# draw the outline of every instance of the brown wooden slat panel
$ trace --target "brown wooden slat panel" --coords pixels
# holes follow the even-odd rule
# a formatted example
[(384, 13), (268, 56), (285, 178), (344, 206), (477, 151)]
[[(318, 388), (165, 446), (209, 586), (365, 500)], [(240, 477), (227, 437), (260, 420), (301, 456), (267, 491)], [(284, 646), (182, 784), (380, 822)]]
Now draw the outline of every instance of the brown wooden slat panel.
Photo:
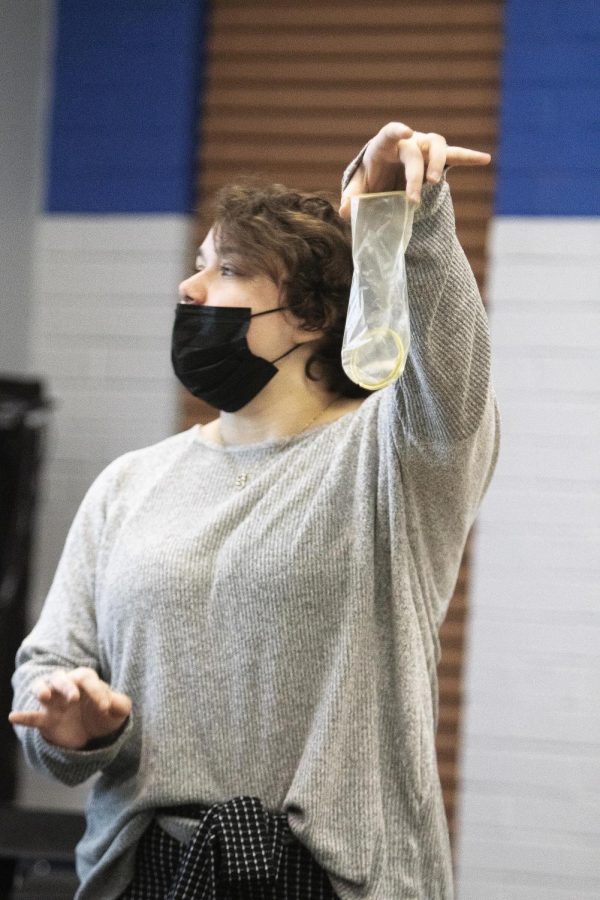
[[(353, 147), (350, 155), (339, 159), (334, 164), (330, 161), (324, 164), (317, 154), (316, 145), (314, 158), (298, 162), (291, 158), (286, 160), (287, 182), (302, 190), (323, 191), (335, 194), (339, 191), (341, 172), (344, 166), (360, 149), (360, 137)], [(477, 202), (491, 203), (494, 193), (494, 172), (488, 168), (477, 172), (466, 169), (450, 169), (448, 177), (457, 211), (458, 228), (463, 224), (462, 213), (462, 203), (471, 197)], [(206, 171), (202, 183), (202, 201), (207, 200), (214, 192), (237, 176), (251, 172), (260, 172), (261, 167), (257, 164), (256, 160), (250, 161), (248, 154), (246, 166), (240, 165), (236, 167), (218, 158), (218, 148), (216, 144), (210, 153), (210, 172)], [(276, 172), (271, 161), (271, 166), (262, 165), (263, 173), (270, 178), (275, 178)]]
[[(467, 168), (453, 167), (448, 171), (447, 176), (454, 197), (458, 197), (464, 192), (473, 192), (491, 202), (494, 197), (496, 173), (494, 167), (494, 159), (492, 158), (492, 163), (489, 167), (475, 168)], [(480, 223), (479, 233), (481, 237), (481, 225), (486, 226), (489, 215), (484, 223)], [(492, 146), (490, 152), (494, 153), (496, 147)]]
[(250, 82), (261, 83), (267, 72), (269, 81), (285, 82), (290, 86), (299, 82), (311, 83), (330, 82), (343, 79), (348, 83), (369, 84), (373, 87), (392, 83), (417, 81), (437, 84), (451, 81), (464, 84), (475, 83), (479, 86), (486, 82), (496, 83), (498, 76), (498, 64), (494, 55), (490, 53), (489, 58), (460, 59), (450, 58), (437, 60), (423, 59), (388, 58), (384, 55), (379, 59), (353, 59), (350, 71), (347, 62), (317, 58), (297, 60), (291, 68), (289, 60), (267, 57), (249, 59), (215, 60), (211, 69), (211, 79), (221, 85), (234, 83), (246, 85)]
[(455, 683), (451, 689), (444, 691), (440, 690), (439, 697), (439, 705), (444, 708), (453, 707), (457, 708), (457, 718), (460, 714), (460, 708), (462, 701), (462, 693), (456, 685), (456, 679), (453, 679)]
[[(337, 89), (325, 84), (318, 87), (295, 86), (293, 98), (293, 108), (298, 111), (306, 109), (310, 111), (352, 109), (357, 112), (376, 111), (392, 119), (394, 110), (406, 117), (406, 111), (413, 112), (422, 117), (432, 111), (445, 114), (450, 110), (476, 113), (480, 110), (486, 113), (495, 114), (498, 97), (496, 91), (489, 87), (471, 86), (468, 92), (451, 84), (440, 85), (433, 94), (430, 88), (422, 88), (417, 82), (407, 85), (401, 84), (390, 87), (379, 87), (377, 91), (359, 87), (349, 87), (343, 84)], [(278, 85), (264, 84), (257, 88), (248, 88), (244, 86), (214, 86), (206, 97), (204, 111), (209, 113), (226, 108), (229, 113), (257, 109), (285, 109), (290, 102), (289, 89)]]
[(466, 571), (466, 567), (463, 563), (460, 568), (458, 577), (455, 589), (455, 592), (461, 592), (467, 589), (468, 584), (468, 580)]
[(444, 704), (439, 707), (438, 732), (448, 734), (457, 730), (460, 719), (460, 711), (458, 707), (455, 707), (449, 704)]
[(445, 761), (439, 764), (439, 770), (440, 776), (445, 780), (446, 784), (455, 786), (457, 781), (458, 775), (457, 769), (455, 763), (447, 761)]
[(452, 621), (452, 617), (457, 618), (463, 618), (468, 609), (467, 605), (464, 587), (460, 588), (458, 586), (455, 590), (455, 602), (451, 610), (448, 611), (447, 618)]
[[(454, 787), (448, 787), (443, 784), (443, 799), (449, 821), (449, 823), (453, 821), (453, 815), (455, 807), (455, 791)], [(452, 829), (449, 825), (449, 832), (452, 833)]]
[[(257, 169), (278, 171), (283, 164), (292, 172), (303, 166), (322, 168), (326, 163), (335, 166), (339, 179), (345, 163), (340, 161), (350, 161), (361, 146), (351, 139), (339, 138), (327, 140), (315, 136), (313, 140), (297, 139), (271, 138), (267, 141), (260, 138), (246, 137), (241, 143), (233, 139), (226, 141), (207, 139), (203, 154), (204, 163), (208, 165), (229, 163), (237, 165), (240, 171), (253, 171)], [(476, 149), (489, 152), (490, 141), (481, 141)]]
[[(478, 239), (476, 234), (477, 222), (469, 223), (467, 222), (456, 224), (456, 232), (472, 267), (477, 263), (486, 263), (486, 232), (481, 233), (481, 227)], [(472, 195), (468, 195), (460, 199), (460, 205), (454, 207), (462, 218), (463, 200), (471, 200)], [(486, 201), (483, 197), (481, 202)]]
[[(286, 139), (299, 138), (303, 140), (309, 138), (315, 151), (314, 142), (317, 135), (319, 141), (327, 139), (337, 139), (347, 127), (348, 111), (306, 113), (300, 118), (293, 109), (282, 111), (278, 109), (261, 112), (239, 113), (222, 109), (206, 113), (203, 123), (204, 139), (213, 141), (226, 140), (232, 138), (258, 140), (269, 140), (273, 137)], [(454, 135), (469, 136), (490, 143), (494, 141), (496, 130), (496, 117), (490, 114), (454, 115), (446, 113), (435, 115), (436, 131), (445, 135), (450, 142), (454, 142)], [(377, 113), (362, 113), (361, 126), (367, 134), (375, 134), (381, 126), (381, 115)], [(410, 126), (419, 131), (419, 123)]]
[(450, 761), (455, 759), (456, 743), (454, 735), (439, 733), (436, 736), (436, 748), (439, 762), (440, 760)]
[(277, 3), (270, 0), (243, 5), (234, 2), (228, 3), (220, 0), (213, 4), (215, 25), (227, 25), (232, 27), (255, 26), (259, 21), (264, 28), (295, 27), (300, 29), (313, 28), (318, 25), (343, 29), (356, 29), (362, 33), (371, 26), (380, 27), (382, 23), (400, 33), (410, 28), (421, 27), (434, 27), (438, 30), (454, 29), (461, 34), (473, 27), (489, 24), (500, 29), (502, 4), (496, 0), (462, 3), (445, 0), (435, 3), (364, 3), (312, 4), (308, 7), (301, 4)]
[(462, 694), (462, 687), (460, 682), (453, 676), (444, 676), (439, 678), (439, 684), (440, 700), (443, 696), (448, 702), (459, 702)]
[[(350, 33), (341, 42), (338, 30), (328, 32), (309, 30), (299, 34), (287, 31), (279, 31), (275, 36), (264, 29), (245, 29), (238, 33), (232, 33), (230, 28), (215, 28), (211, 43), (214, 59), (225, 59), (230, 61), (242, 57), (250, 58), (255, 56), (274, 57), (294, 53), (297, 59), (319, 55), (324, 59), (335, 57), (341, 58), (350, 54), (356, 54), (363, 58), (373, 55), (380, 58), (384, 53), (414, 57), (426, 54), (428, 58), (439, 56), (446, 60), (448, 53), (448, 37), (444, 34), (433, 34), (428, 30), (405, 33), (400, 38), (397, 33), (382, 29), (380, 24), (380, 29), (365, 33)], [(472, 32), (461, 34), (458, 52), (462, 57), (475, 53), (479, 56), (491, 56), (495, 61), (501, 49), (501, 37), (494, 28), (486, 31)]]
[(449, 647), (461, 645), (462, 643), (463, 634), (462, 623), (453, 621), (447, 618), (440, 628), (440, 637), (444, 642), (445, 646)]
[(477, 282), (480, 291), (482, 290), (482, 286), (485, 278), (485, 266), (479, 266), (475, 265), (472, 266), (473, 272)]
[(442, 657), (438, 666), (438, 674), (451, 676), (452, 675), (457, 678), (461, 676), (463, 656), (462, 655), (462, 648), (456, 649), (452, 655), (450, 652), (451, 648), (447, 648), (443, 645), (443, 652)]

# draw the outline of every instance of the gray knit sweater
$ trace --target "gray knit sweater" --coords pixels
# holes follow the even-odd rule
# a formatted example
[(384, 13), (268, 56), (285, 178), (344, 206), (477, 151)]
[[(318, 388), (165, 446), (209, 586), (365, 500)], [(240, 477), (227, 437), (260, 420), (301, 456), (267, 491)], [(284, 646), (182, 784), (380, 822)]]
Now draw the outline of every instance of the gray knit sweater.
[[(121, 736), (101, 750), (65, 751), (44, 741), (37, 730), (17, 728), (29, 762), (71, 786), (99, 772), (87, 809), (87, 830), (78, 848), (79, 900), (112, 900), (131, 879), (135, 846), (157, 807), (190, 802), (213, 803), (241, 794), (259, 796), (272, 811), (286, 811), (292, 830), (326, 870), (341, 900), (451, 900), (453, 893), (449, 840), (436, 761), (438, 631), (454, 587), (465, 541), (494, 468), (498, 445), (498, 421), (489, 376), (490, 351), (486, 318), (474, 279), (456, 236), (449, 188), (444, 178), (439, 185), (425, 185), (407, 255), (413, 343), (404, 376), (395, 384), (368, 397), (356, 411), (288, 440), (227, 448), (208, 442), (198, 426), (113, 461), (92, 484), (75, 517), (41, 618), (18, 652), (14, 708), (36, 708), (28, 688), (34, 678), (57, 667), (91, 666), (116, 689), (132, 697), (133, 712)], [(253, 470), (242, 492), (233, 486), (236, 468)]]

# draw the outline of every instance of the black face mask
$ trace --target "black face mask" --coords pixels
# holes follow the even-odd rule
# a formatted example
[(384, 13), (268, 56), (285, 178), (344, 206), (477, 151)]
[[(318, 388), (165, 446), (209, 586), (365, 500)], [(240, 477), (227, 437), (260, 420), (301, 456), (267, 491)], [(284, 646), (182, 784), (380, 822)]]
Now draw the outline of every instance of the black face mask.
[(194, 395), (215, 408), (228, 412), (236, 412), (253, 399), (279, 371), (273, 364), (295, 350), (299, 343), (271, 362), (255, 355), (249, 349), (246, 338), (251, 318), (283, 310), (288, 307), (279, 307), (252, 315), (250, 307), (221, 307), (179, 303), (176, 308), (172, 337), (171, 359), (175, 373), (183, 385)]

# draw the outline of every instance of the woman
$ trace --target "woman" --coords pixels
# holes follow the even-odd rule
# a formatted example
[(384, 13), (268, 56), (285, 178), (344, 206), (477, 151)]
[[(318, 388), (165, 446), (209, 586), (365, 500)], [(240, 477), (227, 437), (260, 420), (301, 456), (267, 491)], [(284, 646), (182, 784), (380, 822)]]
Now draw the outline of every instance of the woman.
[[(218, 204), (215, 225), (201, 247), (198, 271), (181, 284), (173, 338), (173, 366), (185, 386), (220, 410), (219, 419), (117, 459), (96, 479), (78, 511), (40, 620), (18, 653), (12, 718), (30, 761), (70, 785), (99, 772), (88, 807), (86, 835), (78, 847), (79, 899), (127, 897), (329, 897), (376, 900), (453, 897), (450, 849), (436, 761), (438, 631), (454, 587), (465, 541), (495, 465), (499, 428), (490, 377), (488, 326), (473, 276), (457, 241), (445, 169), (452, 164), (486, 165), (490, 155), (448, 145), (441, 135), (415, 132), (401, 123), (388, 123), (344, 173), (341, 217), (323, 200), (280, 189), (227, 189)], [(404, 375), (389, 388), (367, 395), (346, 379), (338, 359), (352, 268), (348, 219), (351, 195), (402, 188), (419, 204), (406, 256), (413, 342)]]

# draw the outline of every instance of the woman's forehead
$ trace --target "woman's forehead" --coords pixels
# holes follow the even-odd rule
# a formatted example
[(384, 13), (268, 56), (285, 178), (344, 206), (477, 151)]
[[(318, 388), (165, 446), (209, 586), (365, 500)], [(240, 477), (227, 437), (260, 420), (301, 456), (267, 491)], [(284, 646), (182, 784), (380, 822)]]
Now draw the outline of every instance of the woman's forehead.
[(202, 243), (197, 249), (197, 255), (203, 256), (205, 258), (211, 258), (216, 254), (216, 250), (214, 240), (214, 226), (209, 230)]
[(207, 260), (216, 259), (220, 254), (225, 253), (230, 254), (235, 253), (239, 253), (235, 245), (226, 240), (225, 245), (222, 240), (223, 236), (221, 231), (215, 223), (209, 230), (201, 245), (198, 247), (197, 254), (203, 257)]

